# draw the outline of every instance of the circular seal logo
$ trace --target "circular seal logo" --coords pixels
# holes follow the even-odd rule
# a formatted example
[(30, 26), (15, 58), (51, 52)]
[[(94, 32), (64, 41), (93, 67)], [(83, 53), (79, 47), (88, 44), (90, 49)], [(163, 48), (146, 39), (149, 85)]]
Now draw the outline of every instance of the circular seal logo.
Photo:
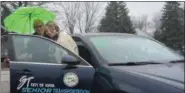
[(77, 75), (78, 74), (76, 74), (72, 72), (68, 72), (70, 73), (66, 73), (63, 78), (63, 81), (65, 85), (69, 87), (73, 87), (77, 85), (79, 81), (79, 79)]

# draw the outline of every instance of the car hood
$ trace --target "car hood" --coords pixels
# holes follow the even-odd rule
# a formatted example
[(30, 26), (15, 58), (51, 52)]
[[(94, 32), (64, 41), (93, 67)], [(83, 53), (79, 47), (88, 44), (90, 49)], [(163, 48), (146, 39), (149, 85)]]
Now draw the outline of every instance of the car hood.
[(113, 69), (121, 71), (125, 71), (131, 73), (144, 76), (145, 77), (146, 77), (157, 80), (158, 81), (166, 83), (178, 88), (183, 89), (184, 89), (184, 63), (170, 63), (168, 64), (157, 64), (157, 65), (155, 64), (151, 65), (129, 66), (112, 66)]

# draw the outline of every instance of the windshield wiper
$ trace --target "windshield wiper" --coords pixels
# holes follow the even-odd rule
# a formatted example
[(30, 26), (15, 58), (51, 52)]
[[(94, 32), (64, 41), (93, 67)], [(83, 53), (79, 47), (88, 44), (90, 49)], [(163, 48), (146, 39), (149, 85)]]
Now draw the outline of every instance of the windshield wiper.
[(180, 60), (175, 60), (169, 62), (171, 63), (184, 63), (185, 61), (184, 59)]
[(125, 66), (129, 66), (142, 65), (155, 64), (161, 64), (163, 63), (155, 62), (128, 62), (126, 63), (111, 63), (107, 65), (112, 66), (117, 66), (121, 65)]

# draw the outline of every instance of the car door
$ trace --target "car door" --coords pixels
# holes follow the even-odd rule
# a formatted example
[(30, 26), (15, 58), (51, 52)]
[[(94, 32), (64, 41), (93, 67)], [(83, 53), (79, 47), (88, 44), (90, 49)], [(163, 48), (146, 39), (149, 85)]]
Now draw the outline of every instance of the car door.
[[(5, 39), (9, 38), (8, 39), (5, 45), (7, 45), (8, 51), (8, 55), (10, 58), (10, 88), (11, 93), (89, 93), (92, 86), (94, 75), (94, 70), (92, 66), (91, 66), (85, 61), (78, 56), (51, 40), (47, 39), (43, 37), (35, 36), (24, 35), (10, 34), (12, 35), (5, 36), (1, 38), (1, 40)], [(65, 64), (62, 63), (62, 57), (66, 55), (70, 55), (80, 60), (79, 64), (75, 66), (69, 66)]]

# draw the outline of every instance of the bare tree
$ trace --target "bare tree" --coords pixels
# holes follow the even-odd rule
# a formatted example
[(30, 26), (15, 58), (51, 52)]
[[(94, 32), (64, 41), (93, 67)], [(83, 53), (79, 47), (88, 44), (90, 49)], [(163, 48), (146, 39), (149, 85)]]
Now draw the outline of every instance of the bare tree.
[(160, 21), (161, 17), (161, 13), (159, 12), (157, 13), (155, 13), (155, 14), (152, 21), (153, 21), (154, 25), (154, 26), (156, 29), (157, 32), (160, 28), (161, 24), (161, 19)]
[(104, 11), (102, 10), (101, 10), (99, 6), (100, 6), (100, 3), (98, 2), (86, 2), (84, 3), (85, 7), (85, 30), (83, 30), (87, 33), (88, 32), (92, 32), (96, 30), (96, 26), (95, 25), (99, 16), (99, 12)]
[(133, 21), (134, 28), (142, 30), (146, 30), (147, 27), (149, 23), (148, 22), (147, 17), (148, 19), (147, 15), (142, 15), (144, 16), (136, 17), (132, 17), (132, 21)]
[(63, 24), (64, 25), (66, 25), (67, 29), (72, 34), (77, 30), (74, 28), (78, 28), (81, 33), (86, 32), (92, 32), (96, 30), (97, 26), (98, 19), (100, 19), (100, 17), (104, 9), (101, 9), (100, 7), (100, 3), (98, 2), (58, 2), (54, 5), (58, 5), (58, 6), (57, 10), (58, 9), (62, 7), (63, 11), (58, 11), (57, 15), (58, 14), (63, 15), (65, 20)]
[[(76, 16), (77, 18), (77, 22), (78, 20), (77, 25), (80, 31), (80, 33), (81, 33), (85, 32), (83, 31), (84, 23), (83, 25), (84, 21), (83, 23), (84, 12), (85, 13), (83, 8), (84, 7), (80, 7), (78, 15)], [(82, 6), (82, 4), (80, 5)]]
[(77, 16), (79, 16), (80, 2), (60, 2), (62, 3), (57, 3), (61, 5), (64, 11), (63, 10), (65, 17), (68, 29), (70, 32), (70, 34), (73, 34), (74, 33), (74, 29), (77, 22)]

